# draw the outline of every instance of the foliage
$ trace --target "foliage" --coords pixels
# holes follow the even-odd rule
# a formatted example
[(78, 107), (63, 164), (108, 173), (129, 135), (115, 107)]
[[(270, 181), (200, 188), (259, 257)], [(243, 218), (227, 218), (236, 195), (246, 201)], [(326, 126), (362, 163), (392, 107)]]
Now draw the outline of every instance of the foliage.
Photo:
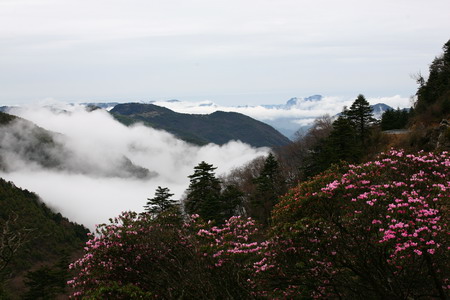
[(17, 117), (8, 114), (0, 111), (0, 125), (6, 125), (13, 121), (17, 119)]
[(357, 98), (352, 104), (348, 111), (344, 111), (346, 117), (352, 124), (356, 131), (358, 137), (362, 145), (367, 140), (369, 133), (369, 127), (377, 120), (373, 116), (373, 110), (369, 103), (361, 93)]
[(305, 175), (305, 170), (307, 170), (309, 166), (312, 166), (311, 156), (311, 152), (320, 150), (319, 144), (321, 144), (330, 134), (333, 129), (332, 122), (332, 118), (328, 115), (324, 115), (314, 120), (314, 121), (310, 128), (304, 133), (300, 131), (297, 131), (295, 140), (290, 144), (277, 150), (277, 158), (280, 164), (281, 171), (285, 179), (287, 185), (291, 187), (295, 186), (300, 181), (304, 179)]
[(307, 177), (311, 177), (329, 168), (332, 164), (336, 164), (342, 161), (351, 162), (358, 162), (361, 155), (360, 150), (360, 145), (355, 128), (349, 119), (342, 115), (332, 123), (332, 130), (328, 137), (317, 143), (306, 158), (303, 165), (304, 175)]
[(221, 219), (226, 220), (233, 216), (238, 215), (243, 215), (244, 213), (242, 207), (243, 198), (244, 194), (237, 186), (232, 184), (228, 184), (223, 187), (221, 193), (220, 199), (221, 207), (220, 211)]
[(252, 298), (248, 281), (253, 265), (257, 258), (254, 254), (262, 249), (259, 242), (253, 240), (257, 232), (254, 220), (235, 217), (230, 219), (221, 227), (214, 226), (201, 220), (198, 216), (194, 216), (181, 226), (170, 221), (166, 222), (163, 215), (156, 221), (147, 214), (140, 214), (125, 212), (107, 225), (103, 224), (98, 227), (96, 236), (92, 235), (85, 247), (85, 256), (70, 266), (78, 271), (78, 275), (68, 282), (74, 289), (73, 298), (99, 299), (100, 295), (107, 299), (119, 294), (118, 299), (162, 298), (167, 299), (227, 299)]
[(148, 214), (124, 213), (109, 224), (100, 225), (96, 233), (87, 244), (84, 257), (71, 265), (79, 274), (70, 281), (74, 298), (98, 299), (102, 298), (133, 299), (151, 298), (208, 299), (297, 298), (392, 299), (448, 297), (450, 287), (448, 267), (448, 206), (450, 185), (448, 181), (450, 158), (447, 152), (437, 154), (421, 152), (415, 155), (393, 150), (372, 161), (361, 165), (336, 166), (291, 190), (274, 208), (269, 241), (265, 233), (261, 232), (253, 219), (233, 216), (216, 227), (212, 221), (205, 222), (197, 214), (182, 220), (181, 216), (163, 212), (156, 219)]
[[(372, 108), (363, 95), (359, 95), (349, 109), (345, 108), (336, 120), (332, 124), (332, 128), (324, 131), (327, 134), (321, 135), (319, 139), (314, 139), (315, 142), (311, 144), (307, 149), (306, 155), (303, 155), (302, 164), (303, 177), (309, 178), (326, 170), (333, 164), (344, 162), (355, 163), (360, 162), (363, 156), (362, 147), (368, 147), (375, 120), (373, 116)], [(313, 126), (314, 131), (308, 133), (305, 137), (309, 137), (315, 130)]]
[(214, 171), (216, 168), (212, 165), (203, 161), (194, 168), (194, 174), (190, 175), (190, 184), (187, 193), (185, 203), (185, 209), (188, 214), (199, 214), (203, 219), (219, 221), (220, 219), (220, 193), (221, 189), (220, 182), (215, 176)]
[[(225, 196), (224, 203), (226, 207), (228, 202), (230, 201), (225, 199), (227, 198), (236, 203), (236, 205), (231, 215), (226, 215), (229, 217), (235, 215), (247, 216), (252, 211), (253, 207), (252, 200), (257, 192), (257, 187), (254, 179), (258, 177), (262, 170), (265, 162), (265, 156), (260, 156), (245, 165), (233, 170), (225, 176), (220, 177), (222, 184), (222, 195)], [(234, 201), (228, 198), (228, 186), (231, 186), (240, 194)], [(229, 213), (231, 211), (226, 209), (224, 211)]]
[(398, 107), (397, 110), (394, 110), (390, 109), (384, 112), (382, 116), (380, 124), (382, 130), (402, 129), (406, 127), (408, 123), (409, 119), (412, 114), (412, 113), (404, 109), (400, 110)]
[(6, 221), (0, 220), (0, 283), (2, 278), (3, 272), (13, 259), (16, 254), (21, 247), (32, 239), (31, 234), (34, 231), (31, 229), (17, 229), (18, 217), (17, 213), (12, 215), (10, 215)]
[(147, 212), (156, 216), (159, 214), (171, 209), (172, 208), (176, 206), (177, 201), (170, 199), (174, 194), (170, 193), (170, 190), (167, 188), (163, 188), (159, 185), (156, 191), (155, 190), (155, 195), (153, 198), (149, 198), (147, 203), (144, 207)]
[(278, 201), (278, 197), (285, 192), (285, 185), (278, 162), (273, 154), (270, 152), (265, 161), (263, 167), (259, 175), (253, 180), (256, 185), (256, 192), (253, 196), (251, 209), (249, 214), (262, 224), (267, 225), (273, 207)]
[(393, 150), (380, 156), (377, 160), (362, 164), (332, 169), (291, 190), (275, 208), (273, 220), (273, 241), (267, 263), (276, 266), (263, 273), (269, 280), (269, 287), (275, 285), (283, 294), (310, 297), (360, 299), (364, 298), (395, 299), (430, 297), (445, 298), (449, 296), (448, 248), (449, 243), (448, 230), (449, 176), (450, 158), (447, 152), (435, 154), (431, 153), (406, 154), (402, 151)]
[(66, 281), (68, 280), (69, 276), (68, 268), (69, 264), (68, 256), (63, 254), (59, 262), (53, 266), (43, 266), (34, 271), (29, 271), (26, 275), (25, 285), (29, 288), (23, 298), (31, 300), (40, 299), (53, 299), (66, 292)]
[[(44, 261), (49, 262), (60, 259), (62, 252), (72, 253), (81, 247), (86, 240), (88, 230), (83, 226), (71, 222), (58, 213), (53, 212), (45, 204), (41, 202), (37, 195), (25, 190), (16, 187), (11, 183), (0, 179), (0, 221), (3, 225), (2, 230), (8, 228), (0, 234), (5, 246), (8, 242), (11, 249), (0, 249), (4, 258), (15, 252), (8, 265), (4, 270), (10, 278), (17, 276), (22, 272), (31, 269), (34, 265)], [(20, 291), (15, 291), (16, 295)]]
[(217, 179), (214, 173), (215, 167), (203, 161), (199, 165), (194, 168), (194, 174), (190, 175), (190, 184), (184, 202), (184, 209), (189, 214), (197, 214), (206, 220), (212, 220), (217, 223), (221, 223), (232, 216), (244, 214), (242, 204), (244, 194), (235, 183), (230, 182), (222, 184), (221, 180)]
[(447, 117), (450, 112), (450, 40), (443, 45), (443, 54), (434, 59), (429, 68), (429, 76), (426, 81), (419, 73), (417, 80), (419, 87), (416, 94), (417, 96), (417, 100), (415, 104), (415, 108), (419, 116), (437, 120)]

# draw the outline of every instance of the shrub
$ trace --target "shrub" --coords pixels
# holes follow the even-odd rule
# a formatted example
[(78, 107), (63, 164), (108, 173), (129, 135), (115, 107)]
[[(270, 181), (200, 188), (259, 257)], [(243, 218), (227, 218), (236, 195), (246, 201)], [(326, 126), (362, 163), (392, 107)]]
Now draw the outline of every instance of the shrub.
[(265, 289), (271, 291), (277, 290), (280, 294), (299, 297), (350, 298), (404, 299), (408, 298), (433, 297), (445, 298), (449, 296), (448, 241), (449, 168), (450, 161), (448, 152), (437, 154), (430, 153), (406, 154), (402, 151), (391, 150), (388, 154), (381, 154), (378, 159), (365, 164), (334, 168), (291, 190), (276, 207), (273, 213), (273, 239), (267, 261), (274, 266), (262, 275), (267, 279)]
[(254, 238), (258, 231), (253, 220), (233, 217), (219, 227), (201, 220), (198, 216), (194, 216), (183, 224), (173, 215), (161, 215), (154, 220), (149, 214), (140, 214), (126, 212), (109, 223), (98, 226), (97, 236), (92, 236), (85, 249), (84, 257), (72, 264), (70, 268), (74, 268), (80, 273), (69, 282), (74, 291), (71, 297), (94, 299), (108, 298), (121, 299), (146, 299), (150, 298), (177, 299), (227, 299), (252, 298), (249, 280), (254, 261), (258, 260), (256, 255), (262, 248)]

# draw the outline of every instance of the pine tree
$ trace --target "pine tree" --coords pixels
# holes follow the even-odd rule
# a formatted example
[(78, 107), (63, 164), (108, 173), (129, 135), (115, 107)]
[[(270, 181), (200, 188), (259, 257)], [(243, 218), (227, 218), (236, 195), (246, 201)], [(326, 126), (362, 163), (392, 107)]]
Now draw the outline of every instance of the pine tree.
[(214, 171), (216, 168), (212, 165), (203, 161), (194, 168), (194, 174), (188, 176), (190, 179), (190, 183), (184, 203), (185, 211), (189, 214), (197, 214), (205, 220), (211, 220), (220, 221), (220, 194), (221, 190), (220, 181), (215, 176)]
[(443, 47), (443, 53), (434, 59), (429, 68), (429, 76), (426, 81), (419, 73), (417, 80), (419, 87), (416, 94), (417, 96), (417, 101), (415, 104), (416, 113), (422, 114), (429, 113), (427, 116), (438, 120), (442, 117), (446, 117), (450, 112), (450, 39)]
[(329, 160), (328, 168), (332, 163), (337, 163), (341, 161), (353, 162), (357, 162), (360, 156), (360, 148), (358, 143), (356, 131), (354, 127), (352, 122), (348, 119), (340, 115), (337, 120), (333, 122), (333, 130), (330, 135), (328, 139), (328, 144), (327, 148), (328, 152), (326, 154)]
[(253, 180), (257, 187), (257, 191), (252, 200), (252, 215), (260, 222), (267, 225), (270, 217), (271, 211), (274, 206), (278, 201), (278, 197), (285, 191), (285, 185), (278, 162), (273, 154), (269, 153), (259, 176)]
[(343, 161), (352, 162), (358, 162), (361, 154), (359, 141), (353, 123), (347, 118), (346, 114), (347, 110), (344, 109), (344, 111), (332, 125), (333, 129), (328, 137), (321, 140), (314, 148), (310, 150), (309, 154), (304, 161), (303, 170), (306, 177), (311, 177), (329, 168), (333, 164)]
[(225, 220), (235, 215), (243, 215), (242, 208), (243, 192), (239, 190), (239, 189), (236, 185), (230, 184), (225, 187), (221, 192), (220, 201), (221, 208), (220, 209), (222, 219)]
[(176, 206), (176, 201), (171, 199), (170, 199), (174, 194), (170, 193), (170, 192), (169, 188), (163, 188), (159, 185), (157, 189), (155, 192), (155, 196), (152, 198), (147, 198), (148, 202), (147, 203), (144, 207), (148, 213), (150, 213), (156, 216), (157, 215), (170, 209)]
[(377, 120), (373, 116), (373, 111), (369, 103), (361, 93), (351, 106), (349, 110), (345, 112), (346, 117), (350, 120), (354, 127), (361, 143), (364, 144), (364, 142), (367, 138), (369, 133), (369, 127)]

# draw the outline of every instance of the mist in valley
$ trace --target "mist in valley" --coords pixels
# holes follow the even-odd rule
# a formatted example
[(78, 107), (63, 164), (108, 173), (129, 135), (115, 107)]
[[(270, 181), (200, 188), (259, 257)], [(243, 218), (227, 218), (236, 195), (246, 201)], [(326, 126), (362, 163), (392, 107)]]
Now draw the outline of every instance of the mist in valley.
[[(3, 160), (3, 170), (0, 174), (4, 179), (12, 181), (18, 186), (37, 193), (47, 205), (76, 222), (81, 223), (91, 229), (124, 211), (131, 210), (142, 211), (147, 199), (153, 196), (157, 186), (168, 187), (174, 195), (173, 199), (181, 199), (189, 184), (188, 176), (193, 173), (193, 169), (200, 161), (205, 161), (217, 167), (216, 174), (221, 175), (256, 158), (268, 154), (268, 148), (254, 148), (238, 141), (233, 141), (221, 146), (211, 144), (201, 147), (189, 144), (166, 132), (157, 130), (138, 124), (128, 127), (118, 122), (105, 110), (88, 111), (85, 106), (51, 103), (51, 105), (38, 105), (13, 108), (9, 113), (30, 121), (43, 129), (30, 129), (33, 125), (20, 120), (11, 123), (0, 137), (0, 144)], [(45, 129), (51, 132), (49, 138)], [(33, 155), (42, 157), (36, 159)]]

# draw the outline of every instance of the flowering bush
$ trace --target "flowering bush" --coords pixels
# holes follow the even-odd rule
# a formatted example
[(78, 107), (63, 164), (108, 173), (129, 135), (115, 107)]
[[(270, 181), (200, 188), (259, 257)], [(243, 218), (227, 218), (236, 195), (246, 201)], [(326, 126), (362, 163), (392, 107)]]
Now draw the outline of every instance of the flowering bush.
[(155, 218), (146, 214), (124, 213), (109, 224), (100, 225), (85, 247), (85, 256), (70, 266), (79, 273), (69, 283), (73, 289), (73, 298), (110, 299), (186, 298), (190, 299), (315, 298), (372, 299), (448, 298), (450, 289), (448, 261), (449, 257), (448, 213), (450, 183), (449, 176), (450, 159), (448, 152), (407, 154), (402, 151), (391, 150), (374, 161), (359, 165), (335, 167), (290, 191), (274, 209), (269, 240), (261, 233), (253, 220), (234, 216), (218, 227), (195, 216), (184, 220), (177, 214), (162, 214)]
[(377, 160), (360, 165), (352, 165), (340, 168), (336, 167), (293, 189), (283, 198), (273, 211), (273, 239), (268, 260), (275, 267), (268, 270), (265, 275), (273, 289), (285, 295), (324, 297), (396, 299), (438, 297), (443, 299), (449, 296), (449, 257), (448, 212), (450, 183), (449, 178), (450, 159), (447, 152), (436, 154), (430, 153), (406, 154), (402, 151), (391, 150), (388, 154), (381, 154)]
[(251, 298), (250, 284), (247, 279), (251, 274), (251, 269), (257, 253), (261, 248), (258, 242), (252, 241), (258, 232), (253, 220), (233, 217), (220, 227), (205, 222), (196, 216), (183, 223), (172, 216), (161, 216), (155, 219), (146, 214), (140, 215), (127, 211), (107, 225), (99, 225), (96, 236), (92, 235), (86, 246), (84, 257), (70, 265), (80, 273), (69, 282), (73, 289), (73, 298), (86, 298), (99, 299), (110, 298), (119, 299), (178, 298), (201, 299), (232, 298)]

